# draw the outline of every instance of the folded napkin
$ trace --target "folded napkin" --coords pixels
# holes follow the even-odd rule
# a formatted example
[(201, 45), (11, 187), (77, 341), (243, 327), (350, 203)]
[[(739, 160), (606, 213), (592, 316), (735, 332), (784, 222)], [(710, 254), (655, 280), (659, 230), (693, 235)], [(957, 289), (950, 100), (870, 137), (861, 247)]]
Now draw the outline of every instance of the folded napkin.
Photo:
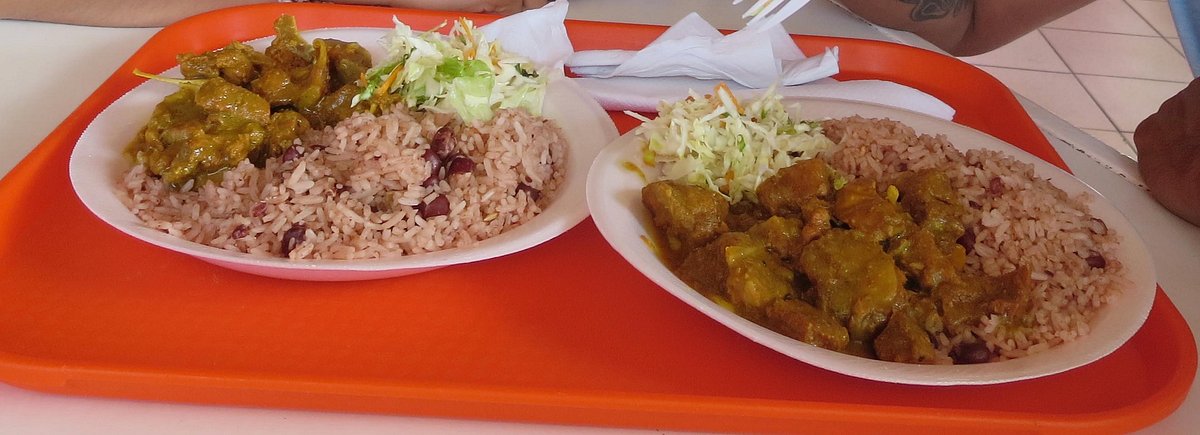
[(828, 50), (820, 56), (806, 58), (783, 28), (777, 25), (764, 28), (754, 24), (728, 35), (724, 35), (696, 13), (691, 13), (672, 26), (661, 36), (641, 50), (597, 50), (576, 52), (565, 62), (577, 76), (604, 78), (627, 76), (640, 77), (686, 76), (695, 78), (729, 80), (750, 88), (764, 88), (774, 84), (791, 85), (805, 83), (836, 74), (838, 70), (836, 49)]
[(573, 46), (567, 34), (564, 22), (570, 3), (566, 0), (551, 2), (540, 8), (526, 11), (499, 19), (480, 28), (487, 38), (499, 42), (506, 51), (525, 57), (537, 65), (539, 73), (556, 73), (561, 75), (564, 62), (574, 51)]
[[(688, 96), (689, 89), (702, 95), (711, 93), (718, 80), (702, 80), (686, 77), (661, 77), (651, 78), (629, 77), (616, 77), (607, 79), (587, 78), (578, 78), (574, 80), (591, 94), (606, 110), (629, 110), (643, 112), (656, 112), (660, 101), (672, 102)], [(887, 81), (869, 80), (836, 81), (830, 78), (802, 85), (777, 87), (775, 92), (785, 97), (822, 97), (874, 103), (914, 111), (947, 120), (952, 120), (955, 110), (937, 98), (913, 88)], [(730, 84), (730, 88), (738, 98), (752, 98), (761, 94), (765, 89), (751, 88)]]
[(673, 101), (687, 96), (690, 89), (702, 94), (709, 93), (719, 81), (726, 81), (739, 97), (750, 97), (773, 85), (778, 85), (777, 92), (785, 96), (829, 97), (870, 102), (908, 109), (947, 119), (953, 116), (954, 110), (935, 98), (917, 90), (889, 82), (873, 80), (838, 82), (825, 78), (838, 72), (836, 47), (816, 57), (805, 57), (775, 19), (758, 22), (725, 36), (696, 14), (690, 14), (645, 48), (639, 51), (607, 50), (574, 52), (563, 23), (570, 3), (566, 0), (558, 0), (543, 7), (502, 18), (480, 28), (489, 38), (499, 41), (506, 50), (530, 59), (542, 74), (561, 74), (564, 63), (577, 75), (591, 75), (574, 80), (595, 97), (605, 109), (653, 112), (661, 100)]

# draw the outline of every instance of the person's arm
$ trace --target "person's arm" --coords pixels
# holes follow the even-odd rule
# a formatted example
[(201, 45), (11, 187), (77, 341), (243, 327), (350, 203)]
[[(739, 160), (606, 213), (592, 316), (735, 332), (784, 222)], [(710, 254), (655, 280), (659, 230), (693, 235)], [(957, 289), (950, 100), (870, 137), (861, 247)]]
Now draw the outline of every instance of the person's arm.
[[(0, 0), (0, 19), (12, 19), (96, 26), (125, 27), (163, 26), (189, 16), (220, 8), (259, 3), (270, 3), (278, 0), (162, 0), (156, 1), (134, 0)], [(348, 0), (343, 3), (488, 13), (509, 14), (545, 5), (547, 0)]]
[(1135, 131), (1134, 140), (1137, 149), (1139, 170), (1152, 196), (1171, 212), (1196, 225), (1200, 225), (1200, 78), (1192, 81), (1185, 89), (1162, 104), (1157, 112), (1151, 115), (1139, 124)]
[(882, 26), (912, 32), (954, 55), (963, 56), (979, 54), (995, 49), (1033, 30), (1089, 3), (1094, 0), (836, 0), (848, 9), (869, 21)]
[(0, 18), (82, 25), (121, 27), (153, 27), (162, 26), (186, 17), (211, 10), (227, 7), (249, 4), (271, 2), (276, 0), (196, 0), (192, 1), (170, 0), (153, 1), (137, 0), (98, 0), (86, 1), (64, 0), (0, 0)]
[(346, 0), (339, 3), (364, 4), (425, 9), (497, 14), (508, 15), (526, 10), (539, 8), (547, 4), (549, 0)]

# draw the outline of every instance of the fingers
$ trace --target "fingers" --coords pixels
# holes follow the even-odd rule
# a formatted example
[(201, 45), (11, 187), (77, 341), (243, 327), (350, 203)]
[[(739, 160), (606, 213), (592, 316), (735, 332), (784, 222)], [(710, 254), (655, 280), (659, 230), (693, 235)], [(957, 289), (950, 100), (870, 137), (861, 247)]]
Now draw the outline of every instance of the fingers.
[(1156, 112), (1141, 122), (1135, 130), (1134, 140), (1138, 153), (1138, 165), (1143, 178), (1152, 195), (1169, 210), (1188, 221), (1200, 225), (1200, 80), (1195, 80), (1181, 92), (1165, 101)]
[(1163, 102), (1156, 112), (1144, 119), (1135, 130), (1134, 140), (1136, 149), (1159, 147), (1178, 138), (1173, 136), (1190, 137), (1193, 141), (1200, 140), (1200, 79), (1196, 79), (1181, 91)]

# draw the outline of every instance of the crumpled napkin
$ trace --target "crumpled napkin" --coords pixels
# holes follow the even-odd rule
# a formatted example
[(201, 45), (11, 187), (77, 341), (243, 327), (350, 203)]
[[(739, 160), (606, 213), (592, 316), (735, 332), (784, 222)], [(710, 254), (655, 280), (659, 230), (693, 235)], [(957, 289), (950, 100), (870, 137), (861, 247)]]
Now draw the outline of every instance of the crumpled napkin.
[(595, 97), (606, 110), (628, 110), (654, 112), (659, 102), (686, 98), (690, 89), (702, 94), (709, 93), (718, 82), (726, 80), (739, 98), (753, 97), (772, 85), (777, 85), (776, 92), (785, 96), (828, 97), (876, 103), (920, 112), (945, 119), (953, 118), (954, 110), (938, 99), (916, 89), (886, 81), (866, 80), (839, 82), (826, 78), (838, 72), (836, 47), (816, 57), (805, 57), (781, 26), (755, 23), (729, 35), (723, 35), (698, 15), (690, 14), (641, 51), (613, 50), (575, 51), (563, 25), (569, 6), (568, 0), (558, 0), (543, 7), (502, 18), (480, 28), (486, 36), (500, 42), (506, 50), (530, 59), (538, 66), (539, 73), (561, 75), (564, 63), (577, 75), (591, 74), (574, 80)]
[(539, 73), (556, 73), (561, 75), (564, 62), (575, 51), (567, 34), (564, 22), (569, 8), (569, 1), (562, 0), (549, 3), (541, 8), (525, 11), (498, 19), (479, 28), (487, 38), (500, 42), (505, 50), (529, 59), (538, 67)]
[(723, 34), (697, 14), (693, 12), (672, 26), (661, 36), (641, 50), (597, 50), (577, 52), (568, 59), (567, 64), (575, 74), (588, 77), (605, 78), (621, 76), (646, 77), (685, 76), (703, 79), (731, 80), (746, 87), (763, 88), (774, 84), (795, 85), (830, 76), (838, 72), (837, 47), (811, 58), (805, 56), (782, 27), (778, 25), (764, 28), (752, 25), (728, 35)]
[[(774, 92), (785, 97), (806, 97), (831, 98), (874, 103), (913, 111), (951, 121), (955, 113), (954, 109), (937, 98), (919, 90), (892, 82), (880, 80), (864, 80), (838, 81), (831, 79), (823, 79), (798, 86), (777, 87)], [(655, 113), (660, 101), (672, 102), (688, 96), (688, 91), (693, 90), (702, 95), (713, 93), (713, 87), (720, 81), (695, 79), (688, 77), (659, 77), (651, 78), (629, 77), (616, 77), (608, 79), (578, 78), (574, 80), (590, 93), (604, 109), (613, 111), (626, 110)], [(729, 83), (730, 88), (739, 99), (755, 98), (766, 90), (761, 88), (749, 88)]]

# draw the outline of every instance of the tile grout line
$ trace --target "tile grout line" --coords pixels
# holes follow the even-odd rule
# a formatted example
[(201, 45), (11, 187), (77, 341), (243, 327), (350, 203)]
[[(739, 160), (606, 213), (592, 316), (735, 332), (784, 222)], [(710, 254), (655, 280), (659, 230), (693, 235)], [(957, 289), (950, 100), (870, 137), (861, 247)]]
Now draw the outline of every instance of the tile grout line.
[(1041, 27), (1043, 29), (1049, 29), (1059, 31), (1067, 31), (1082, 32), (1102, 34), (1108, 35), (1141, 37), (1152, 38), (1158, 37), (1161, 38), (1166, 38), (1162, 34), (1155, 29), (1156, 35), (1149, 35), (1132, 33), (1096, 30), (1088, 30), (1054, 26), (1053, 23)]
[[(1186, 59), (1186, 54), (1181, 51), (1181, 47), (1174, 44), (1171, 44), (1169, 39), (1173, 39), (1171, 38), (1164, 38), (1167, 39), (1168, 44), (1172, 46), (1175, 50), (1177, 52)], [(1178, 38), (1173, 38), (1176, 39), (1180, 39)]]
[[(1130, 2), (1130, 0), (1123, 0), (1127, 7), (1133, 10), (1134, 13), (1141, 18), (1143, 22), (1150, 26), (1162, 39), (1178, 53), (1186, 59), (1186, 55), (1181, 50), (1181, 49), (1170, 43), (1167, 36), (1160, 31), (1153, 23), (1135, 7)], [(1168, 5), (1168, 10), (1170, 13), (1170, 9)], [(1172, 19), (1173, 21), (1173, 14)]]
[[(1119, 36), (1126, 36), (1140, 38), (1149, 38), (1165, 40), (1165, 37), (1155, 28), (1155, 35), (1143, 35), (1126, 33), (1091, 30), (1086, 30), (1065, 28), (1055, 27), (1050, 25), (1040, 27), (1039, 30), (1044, 29), (1066, 32), (1074, 32), (1106, 35)], [(1139, 15), (1139, 17), (1144, 21), (1146, 20)], [(1147, 24), (1153, 28), (1153, 26), (1147, 23)]]
[[(1037, 31), (1039, 35), (1063, 63), (1071, 73), (1071, 75), (1085, 92), (1092, 101), (1105, 117), (1115, 131), (1120, 131), (1113, 118), (1097, 99), (1091, 90), (1080, 80), (1078, 75), (1065, 60), (1062, 56), (1057, 47), (1054, 46), (1044, 34), (1040, 27)], [(1122, 134), (1122, 140), (1132, 149), (1136, 152), (1136, 148), (1125, 139)]]
[[(1141, 38), (1143, 43), (1147, 39), (1157, 40), (1158, 43), (1165, 44), (1169, 47), (1169, 52), (1175, 52), (1187, 67), (1187, 60), (1185, 56), (1179, 54), (1179, 50), (1164, 37), (1160, 36), (1152, 36), (1122, 35), (1110, 33), (1094, 31), (1046, 28), (1044, 27), (1037, 29), (1044, 39), (1049, 43), (1049, 37), (1045, 35), (1045, 30), (1051, 30), (1055, 32), (1071, 32), (1077, 34), (1084, 34), (1076, 36), (1097, 35), (1103, 35), (1118, 36), (1124, 38)], [(1192, 78), (1190, 68), (1187, 68), (1187, 79), (1174, 80), (1172, 79), (1154, 78), (1115, 76), (1104, 74), (1088, 74), (1090, 75), (1148, 80), (1177, 83), (1186, 83), (1190, 82)], [(1051, 42), (1051, 46), (1057, 54), (1058, 51)], [(1067, 64), (1068, 69), (1075, 73), (1075, 71)], [(1066, 63), (1060, 52), (1059, 57)], [(1139, 19), (1143, 19), (1139, 14)], [(1162, 68), (1154, 70), (1157, 71)]]
[(1146, 24), (1153, 30), (1157, 35), (1165, 40), (1166, 36), (1152, 23), (1135, 7), (1129, 2), (1131, 0), (1123, 0), (1123, 3), (1128, 7)]
[(979, 67), (997, 68), (1031, 72), (1041, 72), (1055, 74), (1074, 75), (1078, 75), (1095, 77), (1116, 78), (1134, 80), (1157, 82), (1162, 83), (1183, 84), (1190, 83), (1185, 81), (1168, 80), (1152, 78), (1147, 78), (1133, 77), (1091, 73), (1078, 73), (1071, 71), (1069, 66), (1067, 67), (1069, 71), (1053, 71), (1040, 69), (1036, 69), (1028, 67), (1017, 67), (995, 64), (967, 62), (972, 65)]
[[(1141, 35), (1124, 33), (1086, 30), (1072, 29), (1055, 27), (1047, 25), (1040, 28), (1037, 30), (1046, 29), (1057, 31), (1084, 33), (1131, 37), (1157, 39), (1167, 44), (1174, 51), (1181, 56), (1185, 56), (1175, 45), (1170, 43), (1169, 38), (1165, 36), (1155, 28), (1147, 22), (1149, 26), (1153, 28), (1157, 35)], [(1146, 22), (1146, 19), (1138, 13), (1139, 18)]]

